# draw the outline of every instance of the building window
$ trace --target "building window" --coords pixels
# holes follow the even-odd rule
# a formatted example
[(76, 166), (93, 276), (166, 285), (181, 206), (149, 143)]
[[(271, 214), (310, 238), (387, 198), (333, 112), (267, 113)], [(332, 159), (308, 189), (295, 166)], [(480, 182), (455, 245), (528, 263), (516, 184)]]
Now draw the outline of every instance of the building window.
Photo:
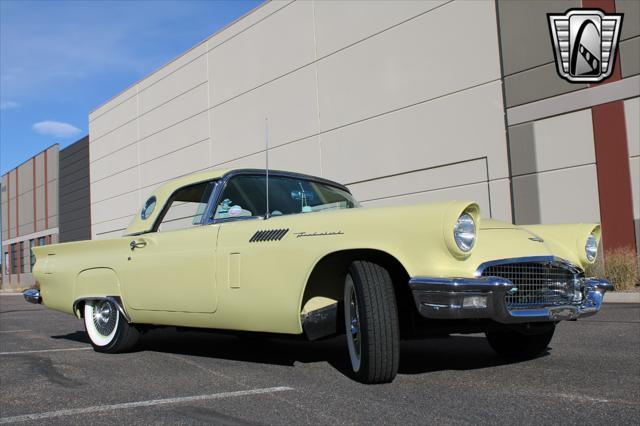
[(30, 271), (33, 271), (33, 267), (36, 259), (32, 249), (36, 246), (36, 241), (35, 239), (31, 239), (29, 243), (30, 247)]
[(17, 244), (13, 243), (15, 244), (11, 244), (10, 248), (11, 266), (11, 274), (16, 274), (17, 272)]
[(20, 241), (22, 242), (19, 242), (19, 246), (20, 266), (20, 273), (24, 273), (25, 271), (25, 261), (24, 246), (24, 242)]
[(42, 246), (46, 245), (46, 237), (39, 237), (38, 240), (38, 246)]

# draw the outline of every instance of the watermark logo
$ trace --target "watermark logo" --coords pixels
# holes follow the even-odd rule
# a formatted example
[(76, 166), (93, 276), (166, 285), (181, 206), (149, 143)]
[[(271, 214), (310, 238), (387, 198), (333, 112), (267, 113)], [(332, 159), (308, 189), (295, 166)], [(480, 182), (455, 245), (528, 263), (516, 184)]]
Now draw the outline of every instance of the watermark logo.
[(620, 34), (623, 14), (606, 14), (600, 10), (572, 9), (563, 14), (548, 14), (549, 25), (557, 68), (559, 76), (572, 83), (598, 82), (607, 78), (611, 75), (615, 61), (615, 56)]

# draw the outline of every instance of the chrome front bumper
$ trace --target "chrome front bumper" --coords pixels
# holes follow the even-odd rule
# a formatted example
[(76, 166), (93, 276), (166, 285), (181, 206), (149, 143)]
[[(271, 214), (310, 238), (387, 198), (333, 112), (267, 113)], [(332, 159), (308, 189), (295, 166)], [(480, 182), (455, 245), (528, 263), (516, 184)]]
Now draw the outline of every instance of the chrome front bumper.
[(23, 292), (23, 296), (27, 302), (37, 304), (41, 304), (42, 300), (39, 290), (35, 289), (30, 289)]
[(497, 277), (465, 278), (447, 278), (415, 277), (408, 281), (418, 310), (423, 317), (433, 319), (490, 319), (503, 324), (549, 321), (571, 320), (596, 314), (600, 310), (605, 290), (612, 290), (613, 286), (606, 280), (591, 278), (582, 279), (581, 285), (585, 287), (584, 296), (580, 302), (573, 304), (510, 308), (505, 301), (505, 296), (508, 292), (516, 290), (516, 286), (509, 280)]

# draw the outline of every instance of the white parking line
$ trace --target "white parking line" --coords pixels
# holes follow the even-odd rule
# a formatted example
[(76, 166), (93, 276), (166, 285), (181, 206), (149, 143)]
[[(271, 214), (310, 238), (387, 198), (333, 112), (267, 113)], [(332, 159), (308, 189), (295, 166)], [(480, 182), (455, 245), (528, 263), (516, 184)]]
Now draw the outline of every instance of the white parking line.
[(55, 352), (70, 351), (89, 350), (93, 348), (91, 347), (82, 347), (78, 348), (63, 348), (57, 349), (35, 350), (22, 351), (6, 352), (0, 352), (0, 355), (14, 355), (19, 354), (40, 353)]
[(5, 331), (0, 331), (0, 333), (13, 333), (24, 332), (28, 332), (32, 330), (3, 330)]
[(272, 393), (293, 390), (293, 388), (287, 387), (273, 387), (269, 388), (262, 388), (242, 391), (228, 392), (182, 397), (141, 401), (108, 405), (92, 406), (83, 408), (69, 409), (9, 417), (0, 418), (0, 424), (20, 422), (68, 416), (98, 412), (127, 409), (160, 405), (173, 404), (195, 401), (228, 398), (241, 396)]

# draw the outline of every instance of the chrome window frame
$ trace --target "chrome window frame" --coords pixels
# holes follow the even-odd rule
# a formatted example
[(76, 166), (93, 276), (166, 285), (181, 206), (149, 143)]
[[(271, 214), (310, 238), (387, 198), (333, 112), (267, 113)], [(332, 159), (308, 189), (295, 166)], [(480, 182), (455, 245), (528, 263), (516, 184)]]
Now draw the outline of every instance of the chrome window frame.
[(215, 185), (211, 192), (207, 201), (207, 205), (200, 220), (200, 223), (196, 224), (188, 228), (173, 230), (176, 231), (180, 231), (185, 229), (189, 229), (206, 224), (204, 221), (205, 215), (209, 210), (212, 198), (215, 194), (220, 182), (221, 178), (215, 178), (213, 179), (205, 180), (188, 184), (180, 187), (171, 193), (154, 222), (152, 227), (149, 231), (131, 234), (129, 236), (141, 235), (159, 232), (159, 228), (170, 207), (174, 200), (175, 194), (184, 189), (193, 186), (204, 184), (213, 184)]

